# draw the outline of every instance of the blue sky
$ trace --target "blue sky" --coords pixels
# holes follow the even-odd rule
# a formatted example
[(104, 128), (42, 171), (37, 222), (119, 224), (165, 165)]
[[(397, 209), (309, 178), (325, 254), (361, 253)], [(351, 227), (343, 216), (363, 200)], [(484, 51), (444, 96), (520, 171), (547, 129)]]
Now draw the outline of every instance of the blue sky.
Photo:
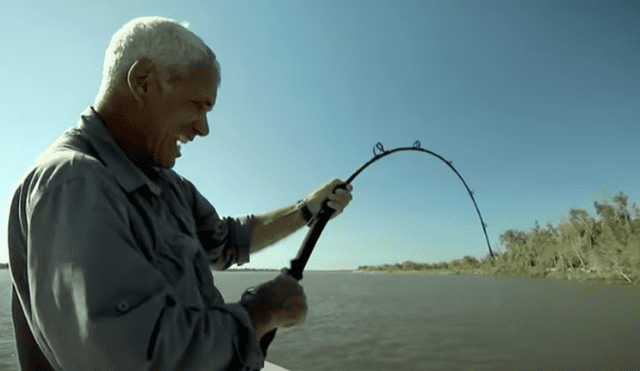
[[(594, 215), (593, 202), (623, 190), (633, 201), (640, 200), (638, 140), (640, 136), (640, 4), (632, 1), (405, 1), (356, 2), (344, 1), (164, 1), (147, 2), (113, 1), (23, 1), (4, 4), (0, 48), (5, 51), (0, 78), (0, 150), (6, 168), (0, 184), (0, 221), (5, 226), (14, 185), (42, 151), (67, 128), (75, 126), (80, 113), (93, 102), (101, 80), (104, 52), (113, 33), (132, 18), (154, 14), (184, 22), (214, 50), (222, 67), (222, 83), (214, 110), (208, 115), (211, 133), (184, 147), (174, 169), (193, 182), (223, 216), (260, 213), (293, 203), (333, 177), (345, 179), (372, 156), (373, 145), (380, 140), (387, 149), (408, 146), (419, 139), (424, 147), (451, 161), (472, 190), (485, 220), (493, 250), (500, 250), (499, 235), (509, 229), (528, 230), (537, 219), (541, 225), (561, 223), (571, 207), (582, 208)], [(355, 179), (352, 205), (326, 227), (306, 268), (311, 269), (345, 269), (403, 261), (436, 262), (471, 256), (483, 257), (488, 251), (477, 214), (463, 184), (446, 165), (434, 157), (417, 152), (400, 152), (380, 160)], [(248, 268), (281, 268), (289, 265), (307, 232), (307, 228), (251, 258)], [(0, 230), (0, 262), (6, 261), (6, 227)]]

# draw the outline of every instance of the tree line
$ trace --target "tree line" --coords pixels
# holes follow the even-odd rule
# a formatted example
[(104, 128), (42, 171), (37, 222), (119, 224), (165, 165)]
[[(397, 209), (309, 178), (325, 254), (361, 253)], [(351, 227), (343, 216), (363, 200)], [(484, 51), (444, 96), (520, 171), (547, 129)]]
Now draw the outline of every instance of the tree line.
[(634, 284), (640, 281), (640, 210), (635, 203), (629, 206), (629, 196), (620, 191), (611, 201), (594, 202), (595, 216), (591, 216), (586, 210), (573, 208), (569, 210), (569, 218), (555, 227), (548, 222), (546, 228), (541, 228), (537, 220), (530, 230), (510, 229), (501, 234), (500, 241), (503, 248), (493, 259), (487, 254), (482, 260), (469, 256), (449, 262), (430, 264), (423, 264), (408, 262), (373, 267), (361, 266), (358, 270), (371, 271), (419, 271), (430, 272), (514, 275), (536, 278), (544, 277), (581, 280), (593, 280)]

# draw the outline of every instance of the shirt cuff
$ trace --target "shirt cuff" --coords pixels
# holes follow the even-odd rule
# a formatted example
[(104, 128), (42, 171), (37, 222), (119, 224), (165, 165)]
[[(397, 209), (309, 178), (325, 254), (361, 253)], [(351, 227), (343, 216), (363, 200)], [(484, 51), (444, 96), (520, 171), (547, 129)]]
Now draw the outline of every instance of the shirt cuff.
[(253, 369), (263, 369), (265, 357), (261, 349), (260, 344), (253, 330), (252, 322), (247, 311), (241, 303), (232, 303), (230, 304), (225, 304), (224, 309), (236, 318), (240, 322), (238, 325), (238, 337), (234, 340), (234, 345), (236, 352), (239, 356), (241, 361), (245, 367), (247, 366)]
[(253, 214), (245, 216), (236, 218), (237, 226), (236, 242), (238, 250), (238, 257), (236, 265), (240, 266), (250, 261), (250, 247), (252, 242), (254, 222), (255, 219)]

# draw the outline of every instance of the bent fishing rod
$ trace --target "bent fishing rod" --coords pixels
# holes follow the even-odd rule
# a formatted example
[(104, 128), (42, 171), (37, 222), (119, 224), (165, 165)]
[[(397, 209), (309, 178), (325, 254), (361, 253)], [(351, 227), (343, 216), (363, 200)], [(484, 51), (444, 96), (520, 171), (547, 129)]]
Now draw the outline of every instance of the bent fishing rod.
[[(282, 269), (283, 273), (292, 277), (299, 281), (302, 279), (302, 273), (319, 238), (324, 228), (335, 210), (327, 206), (326, 201), (316, 216), (314, 216), (310, 223), (310, 229), (305, 238), (297, 254), (296, 258), (290, 261), (290, 267)], [(396, 152), (405, 151), (420, 151), (435, 156), (447, 164), (456, 174), (460, 179), (466, 188), (472, 200), (478, 214), (488, 247), (490, 256), (494, 257), (487, 234), (486, 227), (476, 202), (471, 191), (462, 177), (452, 164), (452, 162), (446, 160), (441, 156), (429, 150), (422, 148), (420, 141), (415, 141), (412, 147), (402, 147), (391, 150), (385, 150), (382, 144), (379, 142), (374, 146), (373, 151), (374, 157), (359, 168), (356, 172), (352, 174), (344, 184), (340, 185), (335, 188), (346, 188), (346, 185), (351, 183), (362, 171), (375, 162), (386, 156)], [(266, 357), (266, 350), (271, 341), (275, 337), (276, 330), (274, 329), (263, 337), (260, 342), (262, 349)]]
[[(331, 216), (335, 210), (329, 207), (325, 203), (317, 215), (312, 219), (309, 230), (299, 250), (295, 259), (291, 260), (290, 268), (285, 270), (285, 273), (299, 281), (302, 279), (302, 273), (307, 263), (319, 237)], [(356, 172), (351, 175), (345, 183), (336, 188), (346, 188), (346, 185), (351, 183), (365, 168), (384, 157), (396, 152), (403, 151), (420, 151), (435, 156), (446, 163), (456, 174), (464, 184), (472, 200), (478, 214), (491, 257), (494, 257), (489, 241), (486, 229), (486, 225), (484, 222), (475, 200), (473, 194), (460, 174), (453, 166), (451, 161), (448, 161), (439, 155), (426, 149), (422, 148), (420, 142), (416, 140), (412, 147), (403, 147), (386, 151), (380, 141), (375, 145), (373, 151), (374, 157), (366, 163), (361, 166)]]

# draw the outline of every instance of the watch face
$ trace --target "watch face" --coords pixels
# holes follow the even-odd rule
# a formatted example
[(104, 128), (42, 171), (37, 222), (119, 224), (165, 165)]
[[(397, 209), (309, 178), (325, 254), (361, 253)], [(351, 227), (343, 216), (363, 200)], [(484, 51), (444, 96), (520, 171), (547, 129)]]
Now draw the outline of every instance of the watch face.
[(250, 287), (242, 294), (241, 299), (241, 303), (245, 302), (246, 298), (250, 296), (253, 296), (255, 291), (255, 287)]

